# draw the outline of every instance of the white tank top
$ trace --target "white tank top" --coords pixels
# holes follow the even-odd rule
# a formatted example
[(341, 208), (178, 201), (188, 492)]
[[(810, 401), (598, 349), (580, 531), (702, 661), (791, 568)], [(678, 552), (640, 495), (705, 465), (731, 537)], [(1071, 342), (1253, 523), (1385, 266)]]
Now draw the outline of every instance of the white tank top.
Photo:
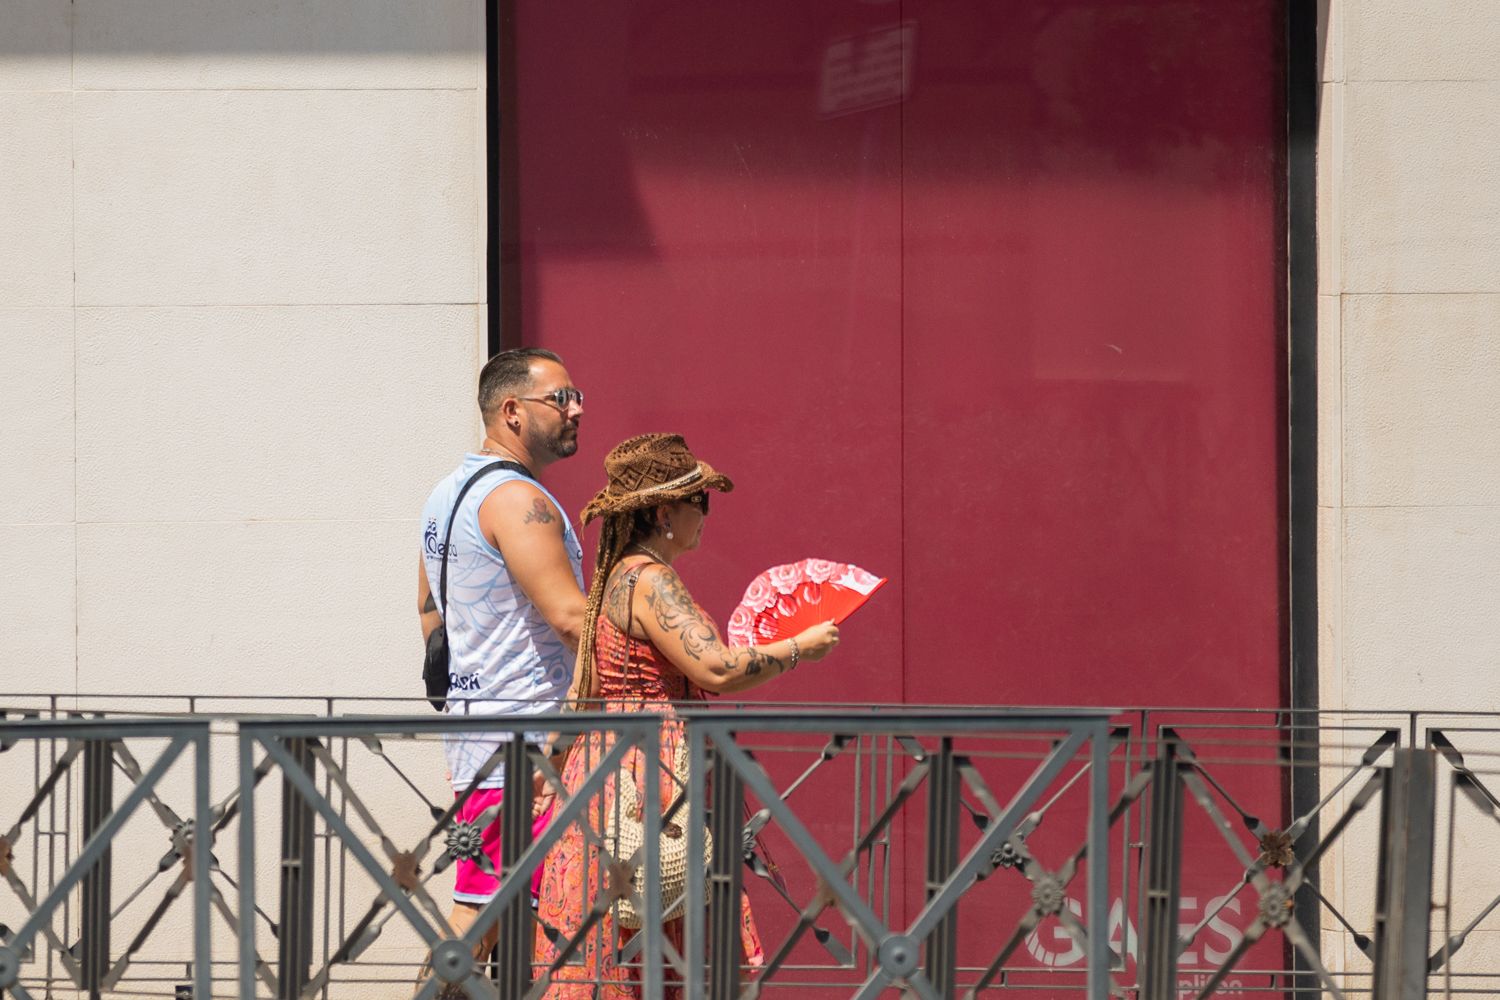
[[(449, 644), (449, 713), (483, 715), (534, 714), (557, 710), (571, 680), (574, 655), (512, 579), (500, 552), (484, 537), (479, 527), (479, 508), (494, 488), (525, 477), (505, 468), (484, 475), (466, 494), (456, 516), (450, 541), (445, 622)], [(445, 604), (439, 596), (444, 537), (457, 494), (475, 472), (498, 459), (470, 452), (460, 467), (436, 485), (423, 510), (423, 555), (429, 586), (440, 608)], [(446, 735), (443, 744), (455, 789), (467, 787), (480, 767), (497, 750), (501, 739), (478, 734)], [(563, 521), (565, 547), (578, 585), (582, 589), (582, 550), (574, 529), (553, 495), (536, 483)], [(496, 766), (480, 787), (499, 787), (504, 783), (503, 767)], [(540, 741), (542, 733), (527, 736)]]

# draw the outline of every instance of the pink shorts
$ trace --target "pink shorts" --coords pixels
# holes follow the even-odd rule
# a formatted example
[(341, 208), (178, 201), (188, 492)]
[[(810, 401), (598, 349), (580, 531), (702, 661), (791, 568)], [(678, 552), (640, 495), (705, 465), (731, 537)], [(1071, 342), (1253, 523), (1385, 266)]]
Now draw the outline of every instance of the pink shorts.
[[(476, 860), (462, 858), (455, 861), (455, 877), (454, 900), (482, 906), (499, 888), (499, 879), (485, 871)], [(454, 822), (473, 823), (486, 810), (503, 802), (504, 788), (478, 788), (459, 809), (454, 818)], [(498, 812), (496, 819), (481, 831), (482, 849), (494, 870), (500, 872), (502, 864), (501, 837), (501, 822)], [(549, 822), (553, 811), (551, 806), (532, 821), (532, 837), (539, 835)], [(531, 877), (530, 893), (533, 905), (540, 892), (543, 868), (539, 865)]]

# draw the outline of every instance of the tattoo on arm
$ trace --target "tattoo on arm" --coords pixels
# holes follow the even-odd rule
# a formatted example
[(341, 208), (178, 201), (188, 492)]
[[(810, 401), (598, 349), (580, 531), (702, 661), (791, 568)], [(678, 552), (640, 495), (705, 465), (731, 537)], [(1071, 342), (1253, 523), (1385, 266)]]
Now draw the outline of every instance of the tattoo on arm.
[(536, 523), (545, 524), (552, 523), (556, 518), (549, 504), (539, 496), (533, 499), (531, 509), (527, 511), (523, 519), (524, 524)]
[[(752, 647), (749, 651), (750, 658), (744, 669), (746, 676), (754, 676), (760, 674), (766, 665), (779, 662), (772, 657)], [(727, 648), (723, 654), (727, 664), (730, 658)]]
[(675, 572), (665, 568), (654, 575), (653, 586), (647, 597), (647, 602), (662, 630), (669, 633), (676, 633), (686, 653), (697, 661), (716, 644), (714, 630), (707, 622)]
[(423, 605), (422, 610), (423, 613), (430, 613), (438, 610), (433, 593), (429, 592)]
[(629, 588), (629, 573), (619, 575), (609, 586), (603, 600), (605, 615), (621, 630), (626, 629), (630, 621), (628, 602)]
[(769, 665), (781, 665), (779, 660), (757, 649), (748, 649), (748, 660), (742, 667), (736, 664), (737, 653), (721, 643), (715, 631), (691, 597), (675, 572), (665, 570), (656, 574), (650, 591), (647, 596), (647, 603), (662, 630), (669, 633), (676, 633), (686, 653), (695, 660), (701, 660), (716, 647), (717, 657), (725, 672), (743, 671), (746, 676), (757, 676)]

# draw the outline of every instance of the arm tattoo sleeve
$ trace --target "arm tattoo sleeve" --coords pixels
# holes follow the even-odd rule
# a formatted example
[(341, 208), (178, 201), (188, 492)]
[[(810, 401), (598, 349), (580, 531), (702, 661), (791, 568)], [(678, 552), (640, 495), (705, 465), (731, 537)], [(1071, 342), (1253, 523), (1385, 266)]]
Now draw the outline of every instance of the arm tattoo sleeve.
[(606, 617), (620, 629), (625, 630), (630, 622), (628, 599), (630, 589), (628, 585), (628, 573), (621, 575), (608, 585), (603, 602)]
[(545, 524), (552, 523), (556, 518), (550, 507), (544, 499), (540, 497), (533, 498), (531, 509), (527, 511), (523, 519), (524, 524), (536, 523)]
[(781, 661), (755, 648), (748, 649), (748, 659), (741, 668), (737, 663), (738, 653), (721, 643), (715, 631), (691, 597), (675, 572), (668, 569), (655, 575), (654, 585), (647, 596), (647, 603), (663, 631), (677, 634), (687, 654), (695, 660), (702, 660), (710, 651), (714, 651), (724, 672), (743, 671), (746, 676), (757, 676), (768, 666), (780, 666)]
[(654, 575), (653, 586), (647, 596), (647, 602), (663, 632), (676, 633), (687, 654), (695, 660), (701, 660), (704, 654), (717, 644), (714, 632), (674, 571), (665, 569)]

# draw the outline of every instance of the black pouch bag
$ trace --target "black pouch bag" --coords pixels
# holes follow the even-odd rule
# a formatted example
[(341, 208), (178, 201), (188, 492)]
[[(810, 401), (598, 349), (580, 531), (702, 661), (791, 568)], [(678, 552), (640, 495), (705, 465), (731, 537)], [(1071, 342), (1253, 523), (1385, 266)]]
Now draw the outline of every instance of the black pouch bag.
[(449, 549), (453, 526), (459, 507), (469, 490), (480, 478), (493, 471), (504, 469), (515, 471), (530, 479), (535, 479), (528, 469), (513, 461), (501, 460), (481, 468), (462, 487), (451, 511), (440, 553), (441, 563), (438, 600), (438, 608), (443, 617), (442, 623), (427, 636), (423, 667), (423, 678), (426, 697), (433, 709), (440, 712), (445, 709), (450, 680), (449, 671), (449, 646), (446, 628), (446, 589)]

